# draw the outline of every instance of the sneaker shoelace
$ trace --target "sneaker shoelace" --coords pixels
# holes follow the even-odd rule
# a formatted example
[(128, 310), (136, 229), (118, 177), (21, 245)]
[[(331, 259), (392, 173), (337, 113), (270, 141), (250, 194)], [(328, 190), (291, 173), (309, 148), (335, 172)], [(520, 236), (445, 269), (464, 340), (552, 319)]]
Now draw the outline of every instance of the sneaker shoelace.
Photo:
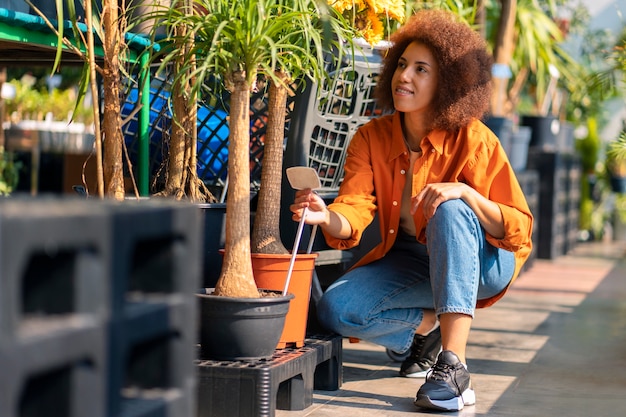
[(453, 383), (456, 388), (456, 391), (461, 395), (461, 388), (458, 384), (455, 378), (450, 378), (449, 375), (453, 373), (455, 369), (455, 366), (445, 363), (436, 362), (434, 366), (429, 370), (426, 376), (426, 380), (433, 379), (431, 380), (447, 382), (448, 378)]

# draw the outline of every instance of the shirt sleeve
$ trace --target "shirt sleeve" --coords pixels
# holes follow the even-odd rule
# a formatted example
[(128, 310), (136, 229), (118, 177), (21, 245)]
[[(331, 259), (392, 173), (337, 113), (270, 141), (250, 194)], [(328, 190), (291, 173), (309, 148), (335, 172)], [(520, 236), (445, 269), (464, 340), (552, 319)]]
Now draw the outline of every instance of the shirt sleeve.
[(499, 205), (503, 217), (505, 234), (501, 240), (487, 234), (487, 240), (494, 246), (514, 252), (531, 245), (531, 238), (533, 218), (522, 189), (503, 149), (497, 140), (484, 140), (475, 154), (477, 156), (468, 165), (466, 176), (467, 183), (492, 201)]

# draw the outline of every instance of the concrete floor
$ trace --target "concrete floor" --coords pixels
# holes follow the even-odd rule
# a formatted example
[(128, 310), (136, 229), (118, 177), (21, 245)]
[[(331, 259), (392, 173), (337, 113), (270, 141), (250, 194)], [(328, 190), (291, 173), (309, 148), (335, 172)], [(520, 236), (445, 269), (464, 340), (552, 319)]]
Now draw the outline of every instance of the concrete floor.
[(381, 347), (366, 342), (352, 343), (343, 339), (343, 384), (337, 392), (314, 391), (313, 405), (302, 411), (276, 410), (276, 417), (292, 417), (309, 416), (317, 417), (402, 416), (429, 416), (433, 415), (543, 417), (557, 416), (578, 417), (626, 416), (626, 242), (615, 242), (610, 244), (592, 243), (579, 244), (569, 255), (552, 260), (535, 260), (531, 268), (523, 273), (508, 294), (493, 307), (478, 311), (468, 345), (468, 364), (476, 391), (477, 404), (456, 413), (435, 413), (416, 408), (411, 401), (423, 380), (396, 377), (399, 364), (392, 361)]

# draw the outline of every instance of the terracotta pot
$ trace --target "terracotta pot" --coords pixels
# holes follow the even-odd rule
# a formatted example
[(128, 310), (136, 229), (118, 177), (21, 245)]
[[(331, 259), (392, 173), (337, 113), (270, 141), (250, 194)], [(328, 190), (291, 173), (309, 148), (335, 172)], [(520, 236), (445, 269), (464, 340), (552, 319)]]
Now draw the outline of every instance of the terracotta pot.
[[(294, 295), (294, 299), (291, 300), (284, 327), (277, 348), (281, 349), (287, 347), (300, 347), (304, 346), (308, 315), (312, 279), (317, 253), (311, 254), (297, 254), (287, 292)], [(291, 259), (291, 254), (278, 255), (260, 254), (252, 254), (253, 273), (258, 287), (275, 290), (283, 291), (286, 281)]]

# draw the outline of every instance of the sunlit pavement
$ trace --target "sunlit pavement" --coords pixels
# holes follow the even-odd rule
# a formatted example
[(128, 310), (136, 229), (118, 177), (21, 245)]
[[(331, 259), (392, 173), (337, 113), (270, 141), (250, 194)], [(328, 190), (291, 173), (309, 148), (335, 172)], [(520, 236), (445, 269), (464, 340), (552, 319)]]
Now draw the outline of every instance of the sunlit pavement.
[(414, 407), (412, 400), (423, 380), (397, 377), (399, 364), (392, 361), (383, 348), (366, 342), (351, 343), (345, 338), (343, 342), (343, 384), (338, 391), (314, 391), (313, 406), (301, 411), (276, 410), (276, 417), (316, 416), (380, 416), (429, 415), (547, 417), (554, 416), (579, 417), (626, 416), (626, 242), (581, 243), (569, 254), (553, 260), (535, 259), (530, 269), (523, 273), (506, 296), (494, 306), (477, 312), (468, 348), (468, 364), (476, 391), (477, 404), (455, 413), (435, 413)]

